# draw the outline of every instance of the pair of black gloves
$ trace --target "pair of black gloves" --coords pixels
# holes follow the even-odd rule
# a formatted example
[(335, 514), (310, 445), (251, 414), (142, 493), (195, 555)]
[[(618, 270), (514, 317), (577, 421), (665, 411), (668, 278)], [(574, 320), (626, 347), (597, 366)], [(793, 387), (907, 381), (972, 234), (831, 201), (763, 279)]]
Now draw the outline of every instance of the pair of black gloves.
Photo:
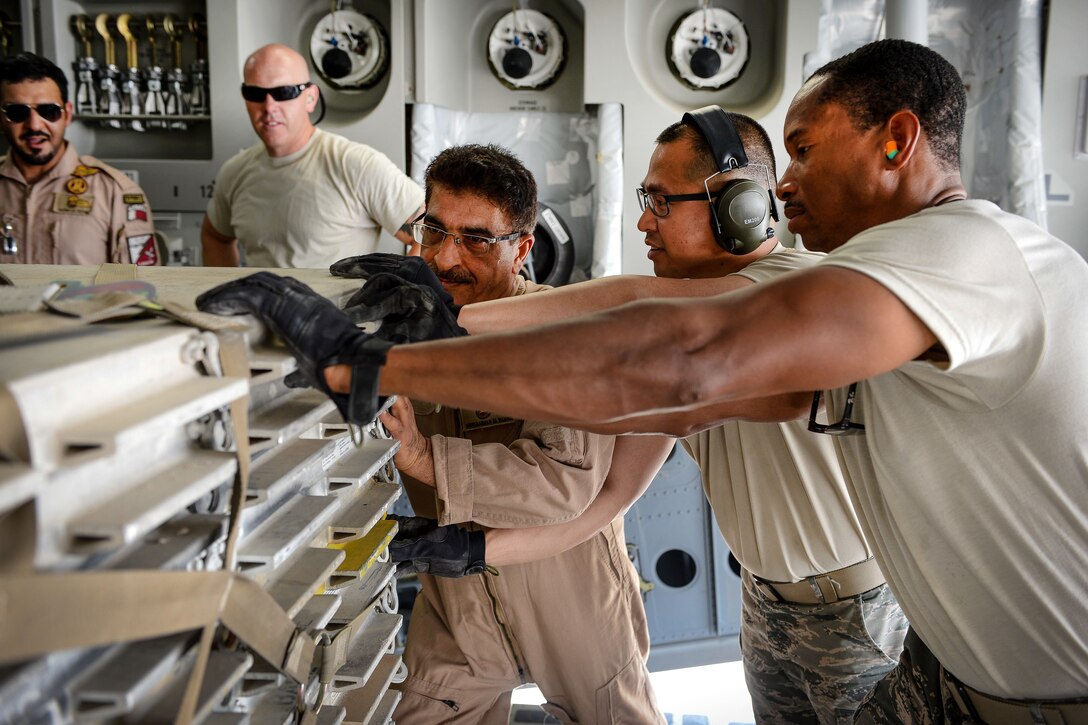
[[(263, 271), (222, 285), (201, 294), (196, 301), (199, 310), (220, 315), (253, 315), (282, 340), (298, 361), (298, 371), (291, 379), (316, 388), (331, 397), (347, 422), (363, 425), (373, 421), (381, 405), (378, 393), (378, 378), (389, 348), (396, 344), (449, 338), (468, 334), (456, 323), (459, 309), (422, 258), (378, 253), (339, 260), (329, 269), (333, 275), (367, 280), (363, 287), (350, 298), (343, 311), (300, 281)], [(450, 577), (479, 573), (485, 569), (484, 534), (454, 525), (440, 526), (431, 518), (394, 516), (400, 529), (388, 548), (399, 569)], [(335, 393), (325, 381), (324, 369), (336, 364), (347, 364), (353, 369), (349, 394)], [(356, 326), (357, 322), (381, 322), (375, 334), (365, 333)]]

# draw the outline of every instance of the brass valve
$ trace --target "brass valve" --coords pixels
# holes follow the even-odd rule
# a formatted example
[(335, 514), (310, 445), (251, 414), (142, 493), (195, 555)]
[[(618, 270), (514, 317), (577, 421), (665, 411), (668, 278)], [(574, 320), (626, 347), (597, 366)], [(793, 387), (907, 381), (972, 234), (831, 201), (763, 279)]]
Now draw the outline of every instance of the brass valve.
[(99, 35), (103, 38), (105, 50), (105, 62), (107, 66), (116, 65), (116, 57), (114, 40), (109, 28), (110, 15), (106, 13), (101, 13), (96, 18), (95, 23), (95, 27)]

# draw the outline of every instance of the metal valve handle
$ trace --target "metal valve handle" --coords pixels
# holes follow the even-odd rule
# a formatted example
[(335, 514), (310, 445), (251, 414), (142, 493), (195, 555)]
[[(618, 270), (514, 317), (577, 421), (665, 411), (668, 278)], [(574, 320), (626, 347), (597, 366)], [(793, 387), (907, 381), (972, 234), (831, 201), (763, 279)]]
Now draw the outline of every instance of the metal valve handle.
[(89, 58), (93, 57), (92, 44), (93, 37), (90, 18), (84, 14), (72, 16), (70, 20), (70, 28), (73, 33), (79, 39), (84, 57)]
[(179, 18), (172, 14), (166, 14), (163, 19), (163, 28), (169, 40), (172, 50), (174, 68), (181, 68), (182, 48), (182, 39), (184, 31), (184, 25), (182, 25)]
[[(128, 68), (138, 68), (138, 39), (133, 25), (134, 21), (134, 16), (129, 13), (123, 13), (117, 17), (116, 22), (117, 29), (125, 41)], [(138, 22), (135, 27), (139, 27)]]
[(103, 39), (105, 51), (105, 61), (107, 66), (116, 65), (116, 57), (114, 40), (109, 29), (109, 24), (110, 16), (106, 13), (101, 13), (96, 17), (95, 24), (96, 30)]

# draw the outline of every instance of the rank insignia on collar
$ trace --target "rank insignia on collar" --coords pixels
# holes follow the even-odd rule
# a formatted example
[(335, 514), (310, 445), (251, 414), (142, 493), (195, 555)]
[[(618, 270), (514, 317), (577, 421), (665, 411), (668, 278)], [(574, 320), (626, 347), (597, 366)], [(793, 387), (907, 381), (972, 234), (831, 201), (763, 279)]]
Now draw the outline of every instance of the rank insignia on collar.
[(66, 182), (65, 187), (69, 193), (77, 195), (85, 193), (88, 188), (88, 184), (85, 179), (79, 176), (74, 176)]

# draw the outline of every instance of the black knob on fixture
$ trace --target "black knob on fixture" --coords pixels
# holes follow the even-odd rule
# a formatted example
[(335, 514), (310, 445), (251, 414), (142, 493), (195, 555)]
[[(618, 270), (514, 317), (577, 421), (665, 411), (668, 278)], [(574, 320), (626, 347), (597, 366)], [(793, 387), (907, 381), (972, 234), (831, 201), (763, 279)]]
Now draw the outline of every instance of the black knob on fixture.
[(506, 74), (512, 78), (519, 79), (523, 78), (528, 75), (532, 68), (532, 58), (528, 51), (519, 47), (515, 47), (508, 50), (503, 57), (502, 62), (503, 69)]
[(350, 57), (347, 52), (337, 47), (333, 47), (322, 56), (321, 63), (323, 73), (329, 78), (334, 79), (339, 79), (348, 75), (352, 69), (352, 65)]
[(721, 59), (717, 51), (707, 47), (700, 47), (693, 53), (690, 63), (692, 72), (697, 76), (701, 78), (709, 78), (715, 75), (720, 70), (721, 64)]

